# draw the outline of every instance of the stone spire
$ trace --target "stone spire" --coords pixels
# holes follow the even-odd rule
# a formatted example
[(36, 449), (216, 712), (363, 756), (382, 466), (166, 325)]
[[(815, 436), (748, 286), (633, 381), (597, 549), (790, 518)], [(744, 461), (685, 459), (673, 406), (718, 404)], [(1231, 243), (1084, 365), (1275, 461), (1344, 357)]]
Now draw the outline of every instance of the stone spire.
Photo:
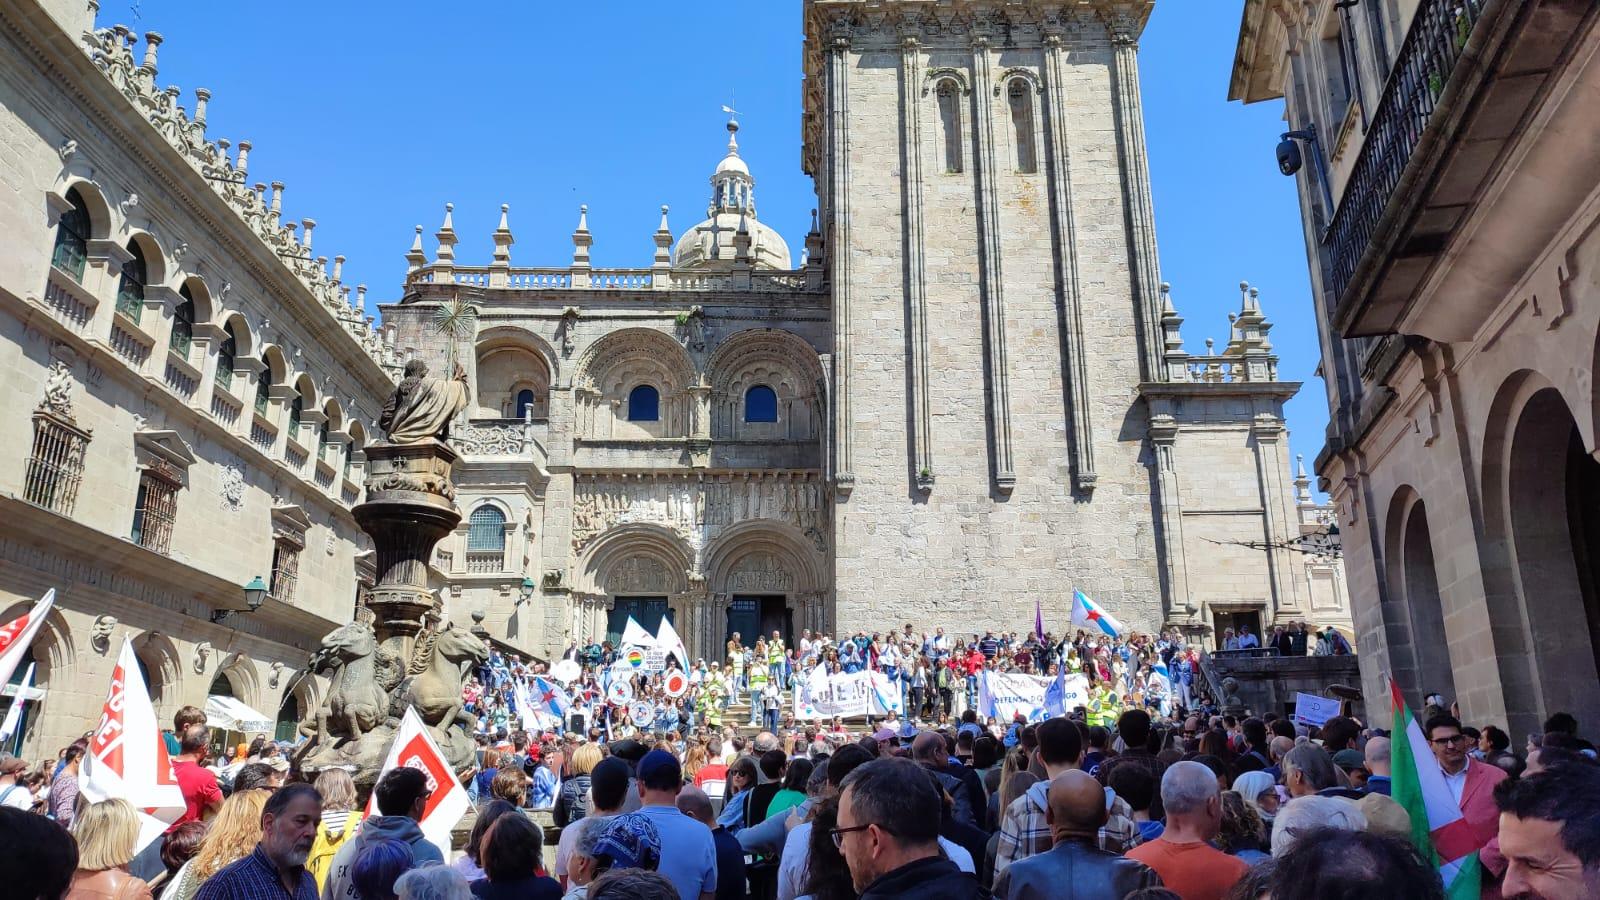
[(438, 242), (438, 247), (436, 252), (435, 263), (453, 268), (453, 264), (455, 259), (454, 248), (458, 241), (453, 224), (453, 203), (446, 203), (443, 223), (435, 235)]
[(489, 269), (489, 278), (488, 287), (493, 288), (507, 288), (510, 282), (511, 247), (514, 241), (508, 222), (509, 204), (502, 204), (500, 208), (500, 217), (498, 225), (492, 236), (494, 244), (493, 256)]
[(415, 226), (415, 235), (414, 240), (409, 250), (405, 255), (408, 264), (407, 275), (417, 271), (428, 263), (422, 245), (423, 226), (419, 224)]
[(1297, 472), (1294, 480), (1295, 490), (1295, 498), (1297, 506), (1304, 506), (1313, 505), (1313, 499), (1310, 489), (1311, 480), (1305, 469), (1303, 454), (1297, 454)]
[(493, 235), (493, 240), (495, 247), (493, 254), (493, 262), (497, 265), (509, 266), (511, 255), (510, 247), (514, 244), (514, 239), (508, 223), (509, 204), (502, 204), (500, 208), (500, 217), (498, 226)]
[(672, 235), (668, 222), (669, 206), (661, 205), (661, 220), (653, 236), (655, 248), (652, 269), (666, 269), (670, 267), (671, 261)]
[(1187, 381), (1189, 377), (1188, 370), (1188, 354), (1184, 351), (1181, 333), (1181, 326), (1184, 320), (1177, 312), (1172, 300), (1170, 283), (1163, 282), (1159, 287), (1162, 307), (1160, 322), (1160, 328), (1163, 338), (1163, 357), (1167, 380), (1173, 382)]
[(788, 248), (777, 232), (760, 222), (754, 200), (754, 179), (746, 162), (741, 158), (737, 138), (739, 126), (736, 120), (727, 122), (728, 140), (726, 153), (717, 165), (710, 179), (712, 192), (707, 208), (706, 219), (680, 236), (672, 256), (674, 267), (695, 267), (708, 265), (723, 268), (739, 265), (738, 236), (744, 234), (749, 243), (748, 263), (752, 268), (789, 269), (790, 261)]
[(1248, 282), (1241, 281), (1239, 286), (1241, 293), (1241, 311), (1235, 316), (1231, 316), (1230, 340), (1223, 355), (1244, 357), (1245, 361), (1244, 379), (1251, 381), (1267, 381), (1276, 380), (1276, 361), (1268, 335), (1272, 326), (1261, 311), (1258, 290), (1250, 286)]
[(580, 205), (580, 220), (572, 236), (574, 251), (572, 268), (587, 271), (591, 268), (590, 255), (590, 250), (593, 240), (587, 224), (587, 205)]

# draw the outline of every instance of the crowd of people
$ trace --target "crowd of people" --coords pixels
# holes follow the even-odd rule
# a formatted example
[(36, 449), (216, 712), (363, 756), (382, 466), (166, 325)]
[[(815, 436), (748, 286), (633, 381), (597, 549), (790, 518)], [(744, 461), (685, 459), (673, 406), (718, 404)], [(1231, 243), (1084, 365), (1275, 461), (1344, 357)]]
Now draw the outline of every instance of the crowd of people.
[[(671, 660), (668, 665), (685, 670), (686, 690), (673, 694), (663, 672), (626, 675), (629, 695), (647, 703), (650, 720), (637, 723), (628, 707), (608, 704), (606, 689), (624, 652), (610, 641), (568, 646), (562, 658), (575, 664), (574, 676), (563, 683), (564, 702), (559, 729), (610, 737), (677, 733), (736, 724), (729, 709), (738, 705), (744, 724), (772, 731), (794, 727), (793, 693), (799, 682), (821, 665), (829, 674), (880, 671), (898, 697), (906, 720), (937, 727), (951, 725), (963, 710), (978, 707), (980, 676), (985, 672), (1055, 676), (1060, 670), (1084, 675), (1096, 690), (1090, 713), (1109, 724), (1124, 707), (1144, 708), (1166, 716), (1175, 708), (1212, 709), (1212, 694), (1199, 674), (1199, 651), (1178, 634), (1110, 636), (1078, 630), (1075, 634), (986, 632), (965, 638), (948, 635), (943, 628), (917, 633), (909, 622), (902, 629), (833, 639), (807, 630), (790, 647), (778, 631), (747, 644), (740, 633), (731, 634), (723, 659)], [(550, 675), (550, 666), (494, 651), (466, 685), (466, 708), (476, 716), (476, 733), (499, 741), (533, 721), (519, 708), (517, 687)], [(1297, 642), (1283, 641), (1282, 654), (1332, 653), (1333, 642), (1298, 622), (1278, 632), (1298, 636)], [(532, 691), (539, 717), (549, 712)]]
[[(988, 634), (964, 640), (892, 638), (810, 639), (761, 657), (730, 640), (727, 668), (706, 666), (681, 697), (693, 716), (635, 724), (627, 717), (553, 721), (547, 729), (522, 728), (515, 678), (547, 678), (544, 668), (497, 656), (469, 690), (482, 727), (478, 767), (462, 777), (476, 807), (464, 847), (437, 846), (420, 827), (437, 786), (415, 768), (391, 769), (373, 788), (373, 812), (365, 818), (352, 777), (338, 768), (304, 777), (271, 741), (213, 762), (203, 712), (185, 707), (172, 723), (174, 770), (186, 803), (184, 814), (138, 854), (139, 814), (122, 799), (87, 804), (75, 785), (85, 742), (74, 743), (43, 769), (0, 758), (0, 882), (17, 898), (464, 900), (468, 897), (614, 900), (879, 900), (883, 898), (1129, 898), (1135, 900), (1251, 898), (1444, 898), (1445, 887), (1426, 831), (1393, 795), (1394, 735), (1345, 714), (1312, 728), (1273, 714), (1236, 716), (1219, 713), (1193, 677), (1191, 651), (1175, 635), (1055, 640)], [(1419, 720), (1431, 754), (1416, 765), (1436, 772), (1463, 816), (1450, 839), (1485, 898), (1600, 898), (1600, 764), (1573, 717), (1557, 713), (1520, 749), (1497, 726), (1466, 726), (1432, 695)], [(907, 714), (861, 724), (779, 720), (756, 733), (710, 715), (817, 665), (961, 672), (917, 696), (903, 679)], [(964, 705), (969, 657), (977, 669), (1048, 674), (1065, 664), (1094, 684), (1088, 703), (1043, 721), (998, 721)], [(589, 678), (616, 662), (575, 647)], [(648, 699), (665, 678), (638, 676), (639, 697)], [(514, 711), (499, 728), (492, 711), (503, 702)], [(572, 680), (572, 707), (583, 701), (582, 675)], [(601, 678), (590, 710), (605, 706)]]

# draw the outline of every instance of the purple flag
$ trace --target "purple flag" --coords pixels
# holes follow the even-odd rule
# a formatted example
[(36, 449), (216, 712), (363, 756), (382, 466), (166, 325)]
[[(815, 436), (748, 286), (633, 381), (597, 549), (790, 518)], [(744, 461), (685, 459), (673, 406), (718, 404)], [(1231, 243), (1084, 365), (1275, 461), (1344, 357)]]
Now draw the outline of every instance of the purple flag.
[(1040, 602), (1036, 597), (1036, 614), (1035, 633), (1038, 640), (1043, 640), (1045, 633)]

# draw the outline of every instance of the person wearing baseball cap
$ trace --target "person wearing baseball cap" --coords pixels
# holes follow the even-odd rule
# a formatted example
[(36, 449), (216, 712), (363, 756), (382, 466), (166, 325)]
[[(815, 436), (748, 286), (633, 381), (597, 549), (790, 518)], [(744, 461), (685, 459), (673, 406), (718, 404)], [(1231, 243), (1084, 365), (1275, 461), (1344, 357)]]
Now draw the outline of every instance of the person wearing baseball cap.
[(31, 809), (33, 802), (32, 793), (20, 781), (28, 767), (26, 760), (16, 756), (7, 756), (0, 760), (0, 806), (9, 806), (26, 812)]
[(681, 900), (711, 900), (717, 889), (717, 867), (714, 839), (705, 825), (681, 812), (676, 805), (677, 796), (683, 786), (683, 774), (678, 758), (664, 750), (652, 750), (640, 759), (637, 769), (639, 794), (642, 804), (636, 815), (647, 820), (655, 827), (660, 839), (660, 863), (657, 870), (669, 879), (677, 889)]

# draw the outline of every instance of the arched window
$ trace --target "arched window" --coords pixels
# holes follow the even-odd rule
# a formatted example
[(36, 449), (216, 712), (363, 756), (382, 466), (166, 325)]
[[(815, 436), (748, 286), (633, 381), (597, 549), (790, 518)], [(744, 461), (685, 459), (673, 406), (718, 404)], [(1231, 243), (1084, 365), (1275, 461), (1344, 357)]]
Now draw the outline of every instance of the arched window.
[(76, 280), (81, 280), (87, 257), (87, 243), (90, 237), (91, 221), (87, 207), (77, 188), (68, 190), (66, 197), (72, 207), (60, 216), (52, 257), (52, 265), (71, 275)]
[(318, 457), (325, 456), (330, 441), (331, 427), (329, 419), (324, 419), (319, 428), (318, 445)]
[(227, 391), (231, 386), (237, 351), (237, 343), (235, 337), (233, 324), (231, 322), (224, 327), (224, 336), (218, 346), (215, 382)]
[(227, 675), (225, 671), (219, 671), (208, 689), (208, 696), (236, 697), (232, 681)]
[(1025, 79), (1015, 78), (1008, 85), (1008, 97), (1013, 128), (1016, 157), (1015, 163), (1017, 173), (1032, 174), (1037, 172), (1037, 157), (1034, 136), (1034, 116), (1032, 99), (1029, 95), (1029, 84)]
[(256, 391), (254, 401), (255, 412), (264, 416), (267, 412), (271, 385), (270, 367), (265, 367), (257, 374), (256, 385)]
[(946, 79), (939, 82), (936, 91), (941, 131), (944, 169), (945, 173), (959, 173), (963, 171), (963, 163), (959, 87), (952, 79)]
[(505, 544), (505, 515), (499, 508), (486, 502), (473, 511), (469, 519), (469, 526), (467, 547), (468, 551), (502, 551)]
[(174, 310), (171, 336), (169, 342), (169, 348), (183, 358), (187, 359), (192, 344), (193, 330), (195, 322), (195, 306), (189, 289), (186, 285), (179, 290), (181, 300)]
[(300, 396), (296, 396), (290, 404), (287, 427), (290, 439), (299, 441), (299, 434), (304, 408), (304, 399)]
[(744, 421), (748, 423), (774, 423), (778, 421), (777, 395), (771, 387), (764, 385), (754, 385), (746, 391), (744, 402)]
[(628, 400), (628, 421), (637, 422), (648, 422), (659, 421), (659, 392), (655, 387), (648, 385), (639, 385), (630, 392)]
[(143, 307), (148, 276), (147, 263), (139, 241), (130, 241), (127, 248), (132, 258), (123, 264), (116, 297), (116, 309), (137, 323), (140, 319)]
[(361, 447), (356, 438), (352, 438), (346, 445), (346, 451), (343, 463), (343, 477), (346, 481), (350, 480), (355, 453), (360, 451)]
[(531, 389), (523, 389), (517, 393), (515, 404), (515, 416), (519, 419), (527, 419), (535, 401), (535, 392)]

